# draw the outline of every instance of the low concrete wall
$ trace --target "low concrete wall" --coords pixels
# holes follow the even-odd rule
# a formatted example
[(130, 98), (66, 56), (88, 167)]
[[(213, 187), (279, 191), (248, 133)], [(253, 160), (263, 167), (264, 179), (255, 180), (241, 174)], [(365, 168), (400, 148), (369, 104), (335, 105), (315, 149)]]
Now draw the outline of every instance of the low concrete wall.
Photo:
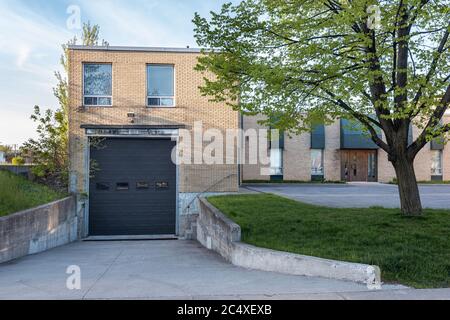
[(61, 200), (6, 216), (0, 218), (0, 263), (4, 262), (30, 254), (36, 253), (77, 240), (77, 228), (76, 205), (75, 197), (69, 197)]
[(367, 284), (369, 288), (378, 289), (381, 285), (380, 269), (378, 266), (332, 260), (284, 252), (261, 248), (240, 242), (241, 236), (241, 228), (208, 202), (205, 198), (200, 198), (200, 213), (197, 222), (197, 240), (206, 247), (217, 252), (232, 264), (246, 268), (297, 275), (314, 276), (358, 282)]
[(240, 226), (235, 223), (218, 210), (203, 198), (199, 198), (200, 211), (197, 221), (197, 240), (204, 246), (217, 252), (230, 262), (233, 262), (233, 256), (235, 248), (234, 245), (240, 241), (241, 237), (241, 231)]
[(0, 170), (9, 171), (15, 174), (20, 175), (26, 178), (31, 180), (33, 179), (33, 175), (31, 171), (33, 167), (32, 165), (12, 165), (9, 164), (5, 165), (0, 165)]

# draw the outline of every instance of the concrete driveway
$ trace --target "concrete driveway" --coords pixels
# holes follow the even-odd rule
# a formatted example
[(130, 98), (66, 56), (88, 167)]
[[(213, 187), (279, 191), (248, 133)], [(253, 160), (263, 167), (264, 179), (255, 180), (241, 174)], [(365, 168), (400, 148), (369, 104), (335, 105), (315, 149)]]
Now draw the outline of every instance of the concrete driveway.
[[(249, 270), (233, 266), (214, 253), (203, 248), (196, 241), (175, 240), (155, 241), (146, 241), (78, 242), (0, 265), (0, 299), (269, 299), (347, 299), (356, 298), (363, 294), (375, 295), (384, 294), (394, 294), (404, 292), (403, 286), (384, 285), (381, 291), (369, 291), (364, 284), (320, 278), (286, 275), (268, 272)], [(69, 265), (78, 265), (81, 270), (81, 290), (67, 290), (66, 285), (67, 276), (66, 270)]]
[[(259, 184), (247, 185), (245, 188), (255, 191), (273, 193), (307, 203), (332, 207), (361, 207), (380, 206), (390, 208), (400, 207), (399, 200), (398, 189), (396, 185), (383, 184), (379, 183), (350, 183), (348, 184)], [(420, 185), (420, 193), (423, 206), (427, 208), (446, 209), (450, 209), (450, 185)]]

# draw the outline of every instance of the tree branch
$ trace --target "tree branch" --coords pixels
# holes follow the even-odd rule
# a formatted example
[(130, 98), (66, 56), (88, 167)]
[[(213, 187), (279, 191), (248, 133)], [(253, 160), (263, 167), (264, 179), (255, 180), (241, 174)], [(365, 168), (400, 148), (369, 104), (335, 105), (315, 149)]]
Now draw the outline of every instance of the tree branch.
[(427, 135), (429, 132), (430, 128), (438, 125), (440, 120), (443, 116), (448, 108), (450, 103), (450, 84), (447, 88), (446, 92), (442, 98), (440, 102), (434, 111), (422, 132), (418, 137), (408, 148), (408, 152), (411, 157), (415, 157), (416, 154), (424, 147), (427, 142)]
[(435, 74), (440, 57), (441, 58), (442, 54), (444, 51), (445, 46), (449, 38), (449, 36), (450, 22), (449, 24), (446, 31), (443, 36), (437, 49), (436, 55), (434, 57), (429, 70), (427, 74), (425, 79), (425, 83), (421, 84), (413, 100), (414, 107), (418, 109), (415, 113), (412, 113), (413, 116), (415, 116), (420, 112), (420, 108), (417, 108), (417, 105), (423, 94), (423, 90), (426, 85), (428, 84), (431, 79), (431, 77)]
[(375, 124), (380, 127), (381, 127), (379, 123), (375, 120), (363, 114), (357, 112), (341, 99), (336, 99), (335, 95), (331, 92), (327, 90), (323, 90), (333, 99), (328, 100), (339, 106), (345, 110), (351, 115), (363, 124), (368, 130), (374, 143), (378, 145), (381, 148), (388, 153), (390, 152), (390, 148), (378, 135), (376, 131), (370, 123), (371, 122)]

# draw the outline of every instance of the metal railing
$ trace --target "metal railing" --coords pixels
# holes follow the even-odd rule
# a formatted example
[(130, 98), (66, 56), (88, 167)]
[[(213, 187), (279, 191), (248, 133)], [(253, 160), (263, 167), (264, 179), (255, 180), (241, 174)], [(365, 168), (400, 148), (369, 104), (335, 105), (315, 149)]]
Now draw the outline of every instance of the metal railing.
[(219, 184), (229, 178), (233, 176), (238, 176), (236, 175), (238, 174), (234, 173), (226, 176), (217, 181), (213, 184), (212, 184), (207, 188), (201, 192), (197, 193), (189, 203), (184, 207), (183, 212), (186, 210), (189, 210), (192, 204), (197, 199), (202, 195), (206, 193)]

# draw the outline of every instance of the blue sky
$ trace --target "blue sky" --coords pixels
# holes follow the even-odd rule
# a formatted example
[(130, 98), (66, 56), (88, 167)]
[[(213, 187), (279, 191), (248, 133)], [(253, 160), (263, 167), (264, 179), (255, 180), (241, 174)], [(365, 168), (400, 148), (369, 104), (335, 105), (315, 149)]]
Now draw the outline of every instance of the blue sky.
[(0, 73), (0, 143), (13, 144), (20, 144), (31, 137), (35, 137), (35, 125), (29, 118), (34, 105), (54, 109), (58, 106), (51, 89), (56, 85), (54, 70), (60, 70), (59, 59), (61, 52), (61, 45), (81, 32), (77, 29), (68, 29), (66, 22), (70, 15), (66, 10), (73, 4), (81, 9), (81, 21), (99, 24), (101, 28), (100, 36), (112, 45), (183, 47), (187, 46), (196, 47), (193, 32), (192, 18), (195, 12), (199, 12), (202, 16), (208, 16), (210, 10), (217, 11), (226, 0), (52, 0), (0, 0)]

